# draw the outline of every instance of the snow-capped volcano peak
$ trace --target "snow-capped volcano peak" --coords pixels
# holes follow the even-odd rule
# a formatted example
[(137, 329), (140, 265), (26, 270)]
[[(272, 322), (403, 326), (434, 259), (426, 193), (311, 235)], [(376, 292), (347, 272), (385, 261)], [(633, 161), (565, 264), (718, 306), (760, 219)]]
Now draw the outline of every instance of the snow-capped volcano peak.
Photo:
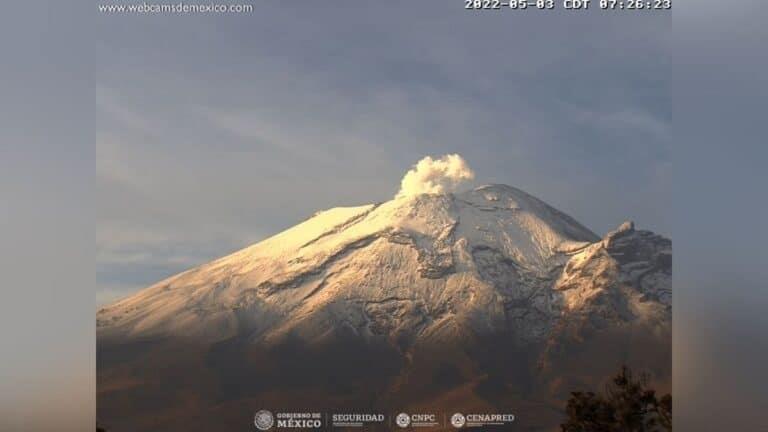
[(468, 249), (479, 246), (497, 249), (523, 266), (540, 269), (554, 254), (600, 239), (591, 232), (566, 215), (518, 189), (503, 185), (487, 185), (462, 193), (422, 194), (398, 197), (388, 202), (353, 207), (335, 208), (320, 212), (305, 222), (220, 261), (219, 264), (253, 264), (262, 259), (282, 259), (294, 267), (312, 267), (350, 246), (381, 238), (396, 242), (407, 242), (428, 256), (438, 257), (445, 254), (444, 260), (452, 260), (453, 247), (458, 240)]
[[(100, 332), (104, 337), (111, 335), (176, 335), (220, 339), (244, 331), (257, 340), (272, 340), (290, 334), (313, 338), (334, 333), (342, 322), (366, 338), (406, 331), (410, 337), (454, 337), (469, 325), (472, 329), (504, 327), (505, 301), (542, 295), (541, 313), (556, 313), (557, 303), (547, 293), (570, 255), (601, 239), (568, 216), (523, 191), (504, 185), (486, 185), (464, 192), (422, 193), (397, 197), (387, 202), (326, 210), (289, 229), (245, 249), (170, 278), (101, 310), (98, 316)], [(415, 315), (392, 321), (373, 309), (408, 306)], [(551, 316), (536, 324), (536, 315), (528, 315), (534, 336), (551, 324)]]
[[(406, 174), (400, 193), (388, 202), (320, 211), (302, 223), (238, 252), (176, 275), (99, 311), (98, 317), (100, 338), (175, 337), (214, 341), (237, 337), (269, 345), (291, 338), (316, 343), (350, 333), (368, 342), (382, 341), (404, 348), (413, 344), (460, 340), (477, 334), (514, 331), (519, 342), (543, 340), (568, 313), (583, 313), (610, 298), (623, 309), (652, 294), (656, 301), (635, 308), (640, 315), (664, 316), (668, 308), (668, 246), (664, 239), (622, 228), (602, 240), (572, 218), (519, 189), (504, 185), (488, 185), (462, 192), (455, 192), (456, 185), (473, 175), (459, 156), (424, 160)], [(624, 282), (636, 287), (627, 291), (617, 290)], [(621, 312), (620, 319), (627, 320), (634, 316)]]

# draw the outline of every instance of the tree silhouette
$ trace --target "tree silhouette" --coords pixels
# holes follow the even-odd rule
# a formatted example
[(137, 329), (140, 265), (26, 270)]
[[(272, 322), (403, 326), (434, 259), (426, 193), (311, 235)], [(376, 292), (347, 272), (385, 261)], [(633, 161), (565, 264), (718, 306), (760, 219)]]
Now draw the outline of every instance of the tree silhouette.
[(648, 377), (644, 374), (635, 380), (630, 369), (623, 365), (621, 371), (608, 383), (602, 395), (591, 392), (573, 392), (566, 406), (567, 421), (561, 425), (561, 432), (659, 432), (672, 430), (672, 400), (670, 394), (658, 399), (654, 390), (647, 388)]

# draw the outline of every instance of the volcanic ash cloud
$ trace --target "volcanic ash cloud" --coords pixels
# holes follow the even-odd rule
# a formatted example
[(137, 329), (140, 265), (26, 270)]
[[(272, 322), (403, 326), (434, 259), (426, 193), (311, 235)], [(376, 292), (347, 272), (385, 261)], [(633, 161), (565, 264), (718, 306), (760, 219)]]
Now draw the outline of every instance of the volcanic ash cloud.
[(464, 159), (459, 154), (449, 154), (436, 159), (429, 156), (422, 159), (406, 173), (401, 182), (401, 188), (395, 198), (400, 198), (429, 193), (433, 194), (454, 192), (461, 184), (474, 179), (475, 175)]

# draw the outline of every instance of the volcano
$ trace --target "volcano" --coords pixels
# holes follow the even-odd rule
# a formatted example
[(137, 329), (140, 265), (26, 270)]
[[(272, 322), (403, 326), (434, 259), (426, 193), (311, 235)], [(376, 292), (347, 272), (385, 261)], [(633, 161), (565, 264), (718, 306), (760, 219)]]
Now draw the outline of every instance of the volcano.
[(601, 238), (569, 216), (521, 190), (505, 185), (486, 185), (466, 192), (399, 195), (389, 202), (324, 210), (294, 227), (240, 251), (168, 278), (97, 312), (98, 418), (113, 431), (167, 431), (254, 430), (249, 418), (260, 408), (296, 411), (366, 410), (396, 414), (402, 410), (448, 413), (475, 410), (515, 412), (520, 430), (554, 430), (562, 416), (563, 400), (570, 391), (593, 388), (624, 364), (648, 373), (661, 390), (669, 386), (671, 371), (671, 241), (627, 222)]

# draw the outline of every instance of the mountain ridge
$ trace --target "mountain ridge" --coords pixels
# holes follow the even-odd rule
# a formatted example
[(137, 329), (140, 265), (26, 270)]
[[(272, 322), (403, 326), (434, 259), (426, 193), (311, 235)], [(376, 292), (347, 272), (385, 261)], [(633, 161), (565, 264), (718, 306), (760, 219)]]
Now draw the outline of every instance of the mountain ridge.
[[(660, 391), (668, 387), (671, 377), (671, 241), (627, 222), (601, 238), (567, 215), (517, 188), (489, 184), (466, 192), (406, 195), (387, 202), (326, 210), (263, 241), (164, 280), (101, 309), (97, 315), (98, 415), (123, 431), (164, 430), (170, 431), (245, 430), (253, 409), (312, 407), (319, 410), (401, 411), (406, 407), (426, 412), (506, 412), (510, 407), (524, 411), (516, 421), (521, 430), (554, 430), (561, 418), (562, 400), (574, 389), (593, 388), (623, 364), (651, 374)], [(196, 412), (195, 418), (181, 413)]]
[[(331, 332), (338, 323), (345, 323), (369, 338), (381, 329), (391, 338), (394, 328), (404, 328), (426, 318), (436, 310), (444, 309), (443, 320), (458, 309), (467, 314), (452, 322), (479, 332), (483, 326), (497, 328), (509, 325), (470, 317), (483, 312), (490, 321), (502, 320), (497, 308), (516, 310), (515, 301), (546, 315), (544, 321), (552, 321), (563, 309), (553, 297), (564, 291), (567, 305), (574, 302), (565, 282), (552, 285), (575, 254), (631, 230), (627, 225), (602, 239), (570, 217), (521, 190), (504, 185), (485, 185), (463, 193), (424, 194), (355, 207), (339, 207), (320, 212), (304, 222), (246, 248), (174, 276), (100, 310), (97, 316), (99, 333), (103, 338), (114, 334), (126, 337), (169, 335), (221, 340), (243, 331), (250, 331), (254, 340), (265, 342), (298, 331), (309, 339), (322, 336), (290, 323), (309, 321)], [(426, 309), (398, 323), (374, 318), (386, 311), (407, 308), (409, 300)], [(532, 322), (526, 338), (535, 338), (541, 333)], [(418, 330), (422, 337), (448, 327)], [(320, 311), (327, 322), (317, 323), (311, 315)], [(375, 306), (389, 298), (387, 307)], [(484, 304), (468, 303), (464, 300), (478, 301)]]

